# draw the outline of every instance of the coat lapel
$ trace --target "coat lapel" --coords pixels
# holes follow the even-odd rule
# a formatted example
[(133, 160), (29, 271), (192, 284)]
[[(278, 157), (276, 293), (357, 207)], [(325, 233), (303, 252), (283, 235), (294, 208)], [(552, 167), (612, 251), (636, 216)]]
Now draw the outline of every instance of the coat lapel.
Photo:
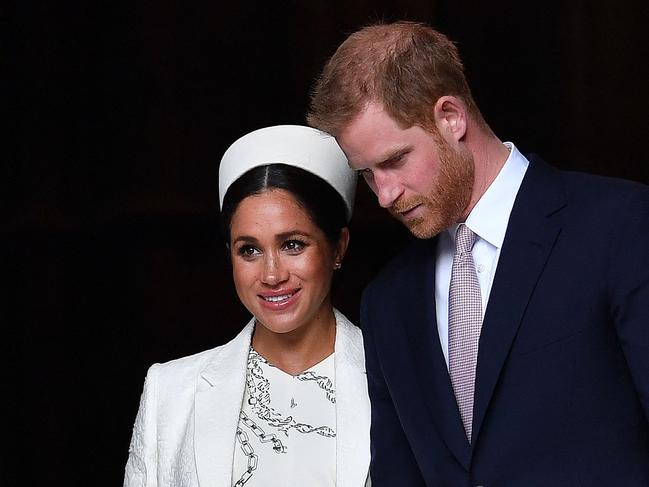
[(453, 391), (438, 335), (435, 307), (435, 250), (437, 239), (430, 241), (418, 241), (413, 244), (412, 261), (409, 267), (409, 279), (403, 282), (399, 293), (401, 306), (400, 315), (404, 324), (403, 329), (407, 331), (419, 387), (437, 430), (448, 447), (465, 469), (469, 469), (470, 451)]
[(370, 460), (369, 443), (370, 410), (361, 331), (353, 325), (340, 313), (336, 311), (335, 370), (336, 396), (336, 486), (341, 487), (364, 486)]
[[(224, 346), (211, 362), (201, 372), (195, 398), (195, 451), (198, 479), (202, 487), (230, 487), (232, 483), (232, 471), (235, 443), (235, 432), (238, 424), (241, 402), (232, 399), (244, 396), (246, 365), (254, 324), (253, 319), (232, 342)], [(335, 361), (337, 441), (336, 448), (336, 471), (337, 485), (341, 487), (364, 485), (369, 467), (369, 443), (370, 407), (368, 396), (361, 331), (336, 310), (337, 325), (335, 346), (336, 356)]]
[(484, 319), (480, 338), (474, 401), (473, 428), (473, 445), (477, 442), (489, 403), (532, 294), (561, 229), (559, 223), (550, 217), (565, 205), (565, 198), (553, 170), (540, 160), (532, 158), (513, 207)]
[(235, 398), (243, 398), (245, 388), (246, 366), (254, 323), (253, 318), (236, 338), (221, 348), (215, 358), (201, 372), (195, 396), (195, 424), (194, 439), (197, 473), (201, 487), (230, 487), (232, 483), (232, 471), (235, 443), (235, 432), (238, 424), (241, 401)]

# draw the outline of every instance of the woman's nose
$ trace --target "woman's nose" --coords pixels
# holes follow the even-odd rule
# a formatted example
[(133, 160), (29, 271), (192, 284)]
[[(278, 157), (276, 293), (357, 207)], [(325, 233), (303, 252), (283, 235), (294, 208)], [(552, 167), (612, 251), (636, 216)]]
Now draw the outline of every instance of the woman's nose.
[(288, 278), (288, 271), (281, 258), (276, 255), (267, 255), (264, 261), (261, 279), (264, 284), (271, 286), (275, 286), (287, 280)]

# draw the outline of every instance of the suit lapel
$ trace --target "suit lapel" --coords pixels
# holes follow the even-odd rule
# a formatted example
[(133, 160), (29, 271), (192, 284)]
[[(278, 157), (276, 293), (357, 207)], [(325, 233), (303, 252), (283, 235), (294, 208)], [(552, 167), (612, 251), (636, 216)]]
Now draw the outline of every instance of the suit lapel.
[(246, 366), (254, 323), (254, 318), (235, 339), (224, 346), (216, 357), (201, 372), (195, 396), (195, 423), (194, 440), (197, 472), (200, 485), (206, 487), (230, 487), (232, 483), (232, 470), (235, 442), (235, 435), (242, 403), (235, 398), (243, 398), (245, 388)]
[(469, 468), (470, 450), (461, 420), (438, 336), (435, 306), (435, 250), (437, 239), (430, 241), (419, 241), (414, 244), (410, 268), (409, 279), (404, 281), (400, 293), (401, 310), (400, 315), (404, 321), (404, 328), (407, 332), (420, 389), (437, 430), (448, 447), (465, 469)]
[(542, 161), (532, 158), (513, 207), (484, 319), (480, 339), (474, 402), (473, 427), (473, 445), (477, 442), (489, 403), (532, 294), (560, 231), (559, 223), (550, 217), (566, 204), (554, 171)]
[(340, 313), (336, 312), (337, 325), (335, 347), (336, 419), (336, 486), (343, 487), (362, 486), (365, 482), (370, 462), (369, 443), (370, 406), (367, 394), (367, 383), (365, 370), (362, 337), (360, 330), (353, 325)]

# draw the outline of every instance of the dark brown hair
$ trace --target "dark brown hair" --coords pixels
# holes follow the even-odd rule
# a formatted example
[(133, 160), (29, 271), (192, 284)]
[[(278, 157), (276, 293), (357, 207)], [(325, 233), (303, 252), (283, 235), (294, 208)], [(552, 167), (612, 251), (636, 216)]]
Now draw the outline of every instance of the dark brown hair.
[(246, 172), (229, 187), (224, 197), (221, 214), (223, 232), (228, 246), (230, 241), (230, 229), (232, 217), (242, 200), (249, 196), (275, 189), (281, 189), (290, 192), (301, 207), (305, 209), (311, 219), (323, 232), (328, 241), (334, 246), (339, 242), (342, 229), (347, 226), (347, 212), (345, 203), (341, 195), (329, 184), (319, 177), (303, 169), (285, 164), (276, 163), (256, 167)]

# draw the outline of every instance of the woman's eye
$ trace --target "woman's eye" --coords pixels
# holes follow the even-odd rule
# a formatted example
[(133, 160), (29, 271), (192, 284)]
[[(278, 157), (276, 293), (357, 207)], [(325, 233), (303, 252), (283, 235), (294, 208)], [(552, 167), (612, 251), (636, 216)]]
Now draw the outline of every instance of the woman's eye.
[(245, 258), (251, 258), (259, 254), (260, 253), (258, 249), (251, 245), (244, 245), (240, 247), (239, 246), (238, 253), (239, 255)]
[(290, 240), (284, 243), (284, 249), (291, 252), (298, 252), (304, 249), (305, 245), (305, 243), (299, 240)]

